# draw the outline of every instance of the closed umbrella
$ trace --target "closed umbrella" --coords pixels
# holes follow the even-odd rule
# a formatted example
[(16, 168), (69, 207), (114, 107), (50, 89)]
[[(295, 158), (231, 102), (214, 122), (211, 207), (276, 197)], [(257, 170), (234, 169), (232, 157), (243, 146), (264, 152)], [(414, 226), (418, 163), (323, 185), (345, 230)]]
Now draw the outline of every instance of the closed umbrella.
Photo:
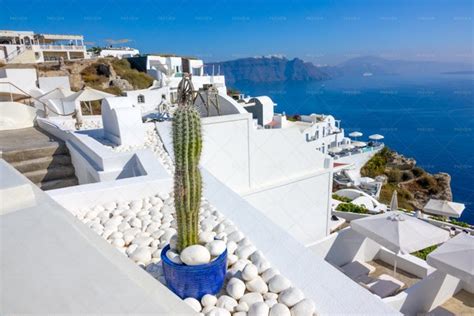
[(399, 210), (398, 209), (398, 199), (397, 195), (398, 195), (396, 190), (395, 189), (392, 195), (390, 206), (390, 210), (393, 211)]
[(427, 256), (427, 263), (432, 266), (446, 273), (462, 280), (470, 284), (474, 284), (474, 237), (468, 234), (462, 233), (448, 241), (439, 247)]
[[(392, 211), (392, 212), (375, 215), (351, 221), (351, 228), (361, 234), (371, 239), (390, 250), (396, 253), (407, 254), (423, 249), (427, 247), (445, 242), (449, 239), (449, 232), (419, 219), (399, 211)], [(395, 259), (394, 270), (395, 275), (397, 262)]]
[(372, 134), (374, 135), (370, 135), (369, 138), (369, 139), (374, 140), (379, 140), (384, 139), (384, 136), (379, 134)]
[(459, 218), (464, 210), (465, 209), (465, 205), (461, 203), (458, 203), (444, 200), (430, 199), (424, 208), (424, 212), (437, 215)]

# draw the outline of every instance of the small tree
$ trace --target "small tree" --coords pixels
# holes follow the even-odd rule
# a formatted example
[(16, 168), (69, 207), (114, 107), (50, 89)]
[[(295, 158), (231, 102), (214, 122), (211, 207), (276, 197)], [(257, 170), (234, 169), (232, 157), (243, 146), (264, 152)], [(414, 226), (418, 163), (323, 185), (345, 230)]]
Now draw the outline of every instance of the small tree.
[(200, 158), (202, 145), (201, 124), (200, 114), (194, 106), (194, 95), (193, 86), (189, 74), (184, 74), (182, 79), (178, 87), (178, 109), (175, 111), (172, 124), (173, 144), (175, 163), (174, 186), (174, 201), (177, 217), (177, 230), (178, 236), (177, 249), (179, 252), (191, 245), (198, 243), (199, 221), (199, 212), (201, 200), (202, 181), (200, 171), (198, 166)]

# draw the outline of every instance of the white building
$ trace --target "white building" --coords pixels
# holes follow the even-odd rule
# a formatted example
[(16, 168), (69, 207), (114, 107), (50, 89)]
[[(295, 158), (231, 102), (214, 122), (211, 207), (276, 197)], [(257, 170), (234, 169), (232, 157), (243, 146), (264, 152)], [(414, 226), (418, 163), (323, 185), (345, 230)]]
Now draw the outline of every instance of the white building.
[(112, 47), (102, 48), (99, 54), (100, 57), (115, 57), (119, 59), (133, 57), (140, 54), (139, 50), (134, 48), (126, 47), (120, 47), (116, 48)]
[(0, 61), (6, 63), (38, 63), (50, 61), (56, 61), (62, 58), (65, 60), (83, 59), (88, 57), (84, 43), (83, 35), (38, 34), (31, 31), (18, 31), (0, 30)]
[(193, 58), (170, 55), (149, 55), (145, 56), (127, 58), (133, 68), (147, 73), (152, 76), (159, 82), (161, 87), (167, 86), (170, 88), (171, 98), (171, 102), (175, 102), (176, 98), (177, 87), (181, 79), (184, 72), (192, 74), (192, 81), (195, 89), (197, 90), (207, 85), (211, 84), (217, 88), (222, 93), (226, 94), (225, 78), (222, 76), (206, 75), (204, 72), (204, 64), (202, 60)]

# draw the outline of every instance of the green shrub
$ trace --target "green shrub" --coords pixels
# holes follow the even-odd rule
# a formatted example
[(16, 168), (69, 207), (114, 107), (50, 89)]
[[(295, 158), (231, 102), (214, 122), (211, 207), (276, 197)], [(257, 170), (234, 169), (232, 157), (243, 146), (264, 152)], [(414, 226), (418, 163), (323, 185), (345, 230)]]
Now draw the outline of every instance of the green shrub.
[(459, 221), (455, 219), (451, 219), (450, 222), (455, 225), (466, 228), (468, 228), (471, 226), (467, 223), (462, 221)]
[(414, 174), (409, 170), (407, 170), (402, 172), (401, 179), (402, 181), (406, 181), (410, 180), (414, 178)]
[(135, 89), (145, 89), (149, 87), (153, 84), (154, 78), (147, 74), (131, 68), (130, 63), (125, 59), (117, 60), (119, 59), (114, 59), (112, 62), (113, 67), (118, 76), (119, 76), (123, 79), (127, 80)]
[(437, 245), (432, 245), (434, 246), (431, 246), (413, 253), (411, 254), (421, 259), (426, 260), (426, 257), (437, 248)]
[(332, 196), (332, 198), (339, 201), (348, 203), (352, 201), (350, 198), (345, 197), (338, 195), (334, 193)]
[(396, 183), (400, 182), (402, 178), (402, 174), (401, 174), (400, 170), (396, 169), (393, 169), (389, 171), (388, 176), (388, 182), (392, 183)]
[(415, 177), (419, 177), (423, 175), (425, 172), (422, 168), (418, 167), (415, 167), (411, 170), (412, 172)]
[(336, 208), (337, 211), (347, 212), (363, 214), (368, 214), (368, 211), (365, 207), (356, 205), (351, 203), (340, 203)]
[(379, 175), (384, 174), (386, 165), (390, 158), (391, 158), (392, 154), (391, 150), (385, 147), (372, 157), (361, 169), (361, 175), (374, 178)]

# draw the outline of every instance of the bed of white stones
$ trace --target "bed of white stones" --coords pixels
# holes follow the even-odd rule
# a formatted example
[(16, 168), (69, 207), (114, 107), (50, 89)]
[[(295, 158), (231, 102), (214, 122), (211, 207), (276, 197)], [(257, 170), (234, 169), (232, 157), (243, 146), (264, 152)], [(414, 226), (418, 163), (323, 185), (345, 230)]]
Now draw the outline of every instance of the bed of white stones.
[[(214, 316), (219, 315), (251, 316), (272, 315), (315, 315), (315, 303), (304, 297), (303, 292), (291, 284), (277, 269), (273, 268), (262, 252), (258, 250), (231, 221), (227, 219), (211, 205), (207, 201), (203, 200), (200, 212), (200, 241), (203, 245), (214, 240), (222, 240), (226, 245), (228, 253), (228, 270), (224, 287), (218, 295), (206, 295), (199, 301), (193, 298), (185, 298), (185, 302), (202, 315)], [(165, 284), (160, 257), (161, 250), (173, 239), (176, 233), (173, 200), (168, 193), (160, 193), (140, 200), (121, 202), (111, 202), (104, 205), (98, 205), (90, 209), (81, 209), (76, 212), (78, 218), (120, 251), (141, 266), (155, 278)]]
[[(80, 129), (81, 130), (98, 129), (102, 128), (102, 121), (100, 117), (88, 118), (87, 117), (83, 118), (83, 123)], [(58, 120), (53, 122), (60, 128), (64, 130), (73, 130), (73, 131), (77, 130), (76, 125), (75, 127), (76, 121), (75, 119), (71, 119), (67, 120)]]
[(155, 157), (159, 160), (167, 171), (171, 174), (174, 170), (174, 165), (172, 160), (164, 148), (164, 146), (153, 124), (145, 124), (146, 131), (145, 134), (145, 138), (143, 146), (128, 146), (123, 145), (117, 146), (113, 146), (109, 143), (102, 141), (103, 144), (107, 146), (112, 150), (116, 152), (130, 152), (142, 149), (150, 149), (153, 153)]

